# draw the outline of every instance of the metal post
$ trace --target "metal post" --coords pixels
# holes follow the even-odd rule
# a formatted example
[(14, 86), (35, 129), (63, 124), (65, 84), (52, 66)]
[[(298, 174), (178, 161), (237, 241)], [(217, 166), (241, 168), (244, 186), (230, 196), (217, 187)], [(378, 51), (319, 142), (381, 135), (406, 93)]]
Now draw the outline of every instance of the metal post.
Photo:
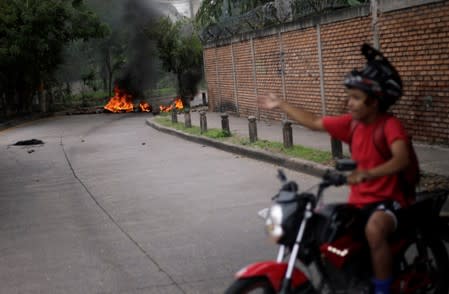
[(221, 116), (222, 122), (221, 120), (222, 128), (223, 132), (228, 136), (230, 136), (231, 132), (230, 133), (229, 121), (228, 117), (229, 117), (227, 113), (222, 113)]
[[(221, 81), (220, 74), (218, 66), (218, 57), (217, 52), (218, 50), (216, 46), (215, 48), (215, 54), (216, 72), (216, 78), (218, 89), (219, 99), (218, 103), (219, 107), (219, 111), (223, 111), (222, 106), (222, 95), (221, 86), (220, 79)], [(218, 101), (215, 101), (215, 107), (217, 106), (216, 103)]]
[(187, 128), (191, 128), (192, 126), (191, 119), (191, 115), (190, 110), (188, 110), (186, 109), (184, 113), (184, 117), (185, 127)]
[(324, 75), (323, 61), (322, 52), (322, 46), (321, 37), (320, 26), (321, 25), (317, 24), (317, 35), (318, 55), (319, 66), (320, 78), (320, 93), (322, 105), (322, 115), (324, 116), (326, 113), (326, 101), (325, 96)]
[[(285, 62), (284, 57), (285, 59), (283, 48), (283, 42), (281, 32), (278, 33), (280, 56), (280, 61), (279, 59), (280, 65), (280, 70), (282, 86), (282, 97), (285, 102), (287, 100), (286, 96), (286, 92), (285, 73)], [(287, 115), (286, 113), (282, 113), (282, 115), (283, 119), (287, 119)]]
[[(316, 28), (317, 30), (318, 57), (319, 62), (320, 78), (320, 90), (322, 105), (322, 115), (325, 116), (326, 114), (326, 100), (325, 96), (324, 73), (323, 64), (322, 49), (321, 34), (320, 29), (320, 25), (318, 24)], [(342, 158), (342, 145), (341, 141), (331, 138), (331, 150), (333, 158)]]
[(293, 136), (292, 129), (291, 125), (292, 125), (291, 121), (287, 120), (283, 120), (282, 122), (283, 128), (282, 127), (283, 133), (283, 144), (285, 148), (292, 148), (293, 146)]
[(257, 128), (256, 117), (254, 116), (250, 116), (248, 117), (249, 125), (248, 123), (249, 129), (249, 138), (251, 143), (252, 143), (258, 140), (257, 133)]
[(254, 40), (251, 36), (250, 40), (251, 42), (251, 48), (252, 62), (253, 78), (255, 95), (256, 113), (257, 118), (260, 119), (259, 103), (257, 102), (258, 92), (257, 72), (256, 68), (255, 53), (254, 43)]
[(203, 133), (207, 132), (207, 121), (206, 112), (204, 111), (200, 111), (200, 129), (201, 131), (199, 132)]
[(235, 57), (233, 44), (231, 41), (231, 54), (232, 60), (231, 58), (232, 64), (232, 70), (234, 90), (234, 97), (236, 109), (237, 114), (239, 114), (239, 103), (238, 99), (237, 82), (237, 74), (235, 62)]
[(378, 20), (378, 0), (371, 0), (371, 4), (372, 22), (373, 42), (373, 47), (377, 49), (380, 49), (379, 31)]

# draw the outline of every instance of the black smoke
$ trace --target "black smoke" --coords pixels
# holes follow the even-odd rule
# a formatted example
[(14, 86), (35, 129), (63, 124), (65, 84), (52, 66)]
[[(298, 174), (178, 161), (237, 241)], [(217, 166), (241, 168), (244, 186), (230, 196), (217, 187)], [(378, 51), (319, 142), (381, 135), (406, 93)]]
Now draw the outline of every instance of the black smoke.
[[(114, 73), (114, 84), (134, 97), (138, 99), (146, 98), (144, 91), (155, 88), (157, 83), (165, 73), (162, 68), (162, 63), (159, 59), (155, 40), (151, 40), (146, 33), (147, 29), (152, 23), (156, 23), (161, 17), (170, 17), (171, 21), (175, 21), (181, 17), (174, 6), (168, 3), (162, 3), (152, 0), (115, 0), (104, 2), (104, 0), (87, 0), (92, 2), (96, 2), (97, 6), (101, 7), (103, 18), (108, 22), (112, 29), (113, 39), (115, 34), (118, 39), (124, 40), (123, 44), (126, 49), (124, 53), (125, 57), (122, 68)], [(189, 100), (196, 94), (198, 85), (202, 78), (202, 70), (192, 70), (185, 73), (177, 79), (181, 96)], [(107, 11), (109, 6), (112, 11)], [(175, 81), (176, 76), (172, 75)]]
[(159, 5), (153, 4), (149, 1), (139, 0), (128, 0), (123, 3), (122, 29), (126, 31), (128, 40), (126, 54), (126, 60), (124, 68), (122, 68), (121, 73), (116, 79), (115, 84), (135, 97), (144, 98), (144, 90), (154, 87), (158, 79), (158, 74), (160, 67), (160, 63), (157, 57), (157, 53), (154, 41), (149, 39), (145, 34), (145, 27), (160, 18), (165, 16), (163, 7)]

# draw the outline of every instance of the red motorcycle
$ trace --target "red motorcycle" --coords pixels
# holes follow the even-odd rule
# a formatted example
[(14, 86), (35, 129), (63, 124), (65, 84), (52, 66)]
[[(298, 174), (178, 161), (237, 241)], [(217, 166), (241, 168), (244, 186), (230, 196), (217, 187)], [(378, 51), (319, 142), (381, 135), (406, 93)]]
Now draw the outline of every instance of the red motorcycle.
[[(251, 264), (237, 272), (236, 279), (226, 292), (228, 294), (255, 293), (297, 293), (301, 294), (322, 293), (371, 293), (372, 268), (369, 248), (364, 235), (364, 226), (367, 217), (363, 210), (347, 203), (320, 205), (323, 190), (331, 186), (338, 186), (346, 184), (344, 172), (355, 169), (356, 163), (346, 160), (342, 160), (337, 163), (337, 170), (328, 170), (323, 177), (315, 194), (306, 191), (299, 193), (297, 183), (287, 180), (281, 169), (278, 176), (283, 184), (278, 194), (274, 196), (271, 208), (266, 209), (265, 216), (267, 233), (280, 247), (276, 261), (268, 261)], [(449, 289), (449, 262), (445, 244), (448, 239), (449, 226), (447, 220), (440, 216), (440, 212), (449, 194), (448, 190), (417, 193), (417, 202), (399, 211), (398, 221), (399, 225), (390, 242), (394, 260), (392, 293), (428, 293), (447, 294)]]

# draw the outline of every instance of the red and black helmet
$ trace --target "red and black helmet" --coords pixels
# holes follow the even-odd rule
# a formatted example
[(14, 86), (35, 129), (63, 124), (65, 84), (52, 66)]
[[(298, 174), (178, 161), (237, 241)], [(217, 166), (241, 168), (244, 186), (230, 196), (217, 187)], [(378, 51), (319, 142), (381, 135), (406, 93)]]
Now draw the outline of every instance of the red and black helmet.
[(364, 68), (360, 70), (354, 69), (347, 75), (344, 81), (344, 85), (348, 88), (356, 88), (365, 92), (370, 96), (379, 100), (379, 106), (381, 111), (387, 111), (389, 107), (395, 103), (403, 95), (402, 86), (402, 81), (398, 72), (384, 56), (382, 53), (367, 44), (362, 44), (361, 51), (367, 60), (367, 62)]

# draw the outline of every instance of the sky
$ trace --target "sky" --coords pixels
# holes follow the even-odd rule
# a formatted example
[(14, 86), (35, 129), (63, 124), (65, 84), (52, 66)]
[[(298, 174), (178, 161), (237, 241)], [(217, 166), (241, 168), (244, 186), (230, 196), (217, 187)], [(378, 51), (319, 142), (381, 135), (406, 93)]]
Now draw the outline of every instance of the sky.
[[(184, 16), (190, 17), (190, 9), (189, 5), (190, 1), (188, 0), (150, 0), (148, 1), (155, 2), (170, 3), (176, 8), (178, 12)], [(191, 1), (195, 7), (198, 7), (201, 0), (193, 0)]]

